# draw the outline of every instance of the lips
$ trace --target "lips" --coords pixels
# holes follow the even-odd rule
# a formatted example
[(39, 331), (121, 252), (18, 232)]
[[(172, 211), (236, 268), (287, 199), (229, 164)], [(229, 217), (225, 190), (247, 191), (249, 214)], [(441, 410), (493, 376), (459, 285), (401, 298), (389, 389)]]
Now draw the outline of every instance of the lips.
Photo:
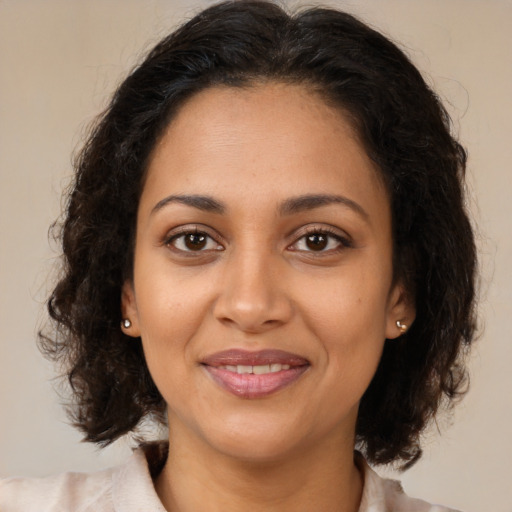
[(217, 384), (227, 391), (241, 398), (253, 399), (265, 397), (278, 391), (292, 384), (300, 378), (310, 365), (309, 361), (298, 355), (279, 350), (265, 350), (254, 352), (235, 349), (230, 349), (207, 357), (202, 362), (202, 366)]

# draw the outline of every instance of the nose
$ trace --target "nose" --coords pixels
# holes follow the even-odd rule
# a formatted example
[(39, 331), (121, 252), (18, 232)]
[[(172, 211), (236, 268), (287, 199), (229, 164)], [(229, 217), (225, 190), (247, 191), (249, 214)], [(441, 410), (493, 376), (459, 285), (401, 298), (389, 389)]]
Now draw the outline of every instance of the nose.
[(244, 332), (251, 333), (261, 333), (287, 323), (290, 319), (293, 313), (292, 301), (287, 292), (286, 284), (278, 256), (266, 256), (254, 251), (248, 251), (239, 254), (226, 262), (221, 285), (221, 291), (214, 305), (214, 316), (223, 323), (237, 328)]

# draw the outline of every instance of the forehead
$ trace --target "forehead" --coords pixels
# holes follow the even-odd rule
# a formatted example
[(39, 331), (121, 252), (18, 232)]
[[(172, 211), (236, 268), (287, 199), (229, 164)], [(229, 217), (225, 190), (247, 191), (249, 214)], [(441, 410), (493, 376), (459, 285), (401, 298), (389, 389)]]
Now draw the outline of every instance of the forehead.
[[(335, 107), (332, 102), (326, 102), (318, 90), (308, 85), (267, 81), (253, 83), (242, 87), (214, 86), (201, 91), (185, 101), (178, 109), (153, 152), (172, 138), (183, 139), (193, 133), (194, 137), (187, 143), (192, 144), (196, 141), (200, 146), (204, 137), (230, 140), (240, 142), (239, 136), (245, 133), (256, 142), (257, 135), (274, 135), (284, 140), (286, 134), (297, 139), (301, 136), (310, 140), (306, 147), (313, 149), (316, 141), (312, 136), (315, 130), (319, 135), (327, 129), (333, 137), (349, 138), (360, 144), (358, 134), (348, 114), (341, 107)], [(358, 150), (364, 152), (362, 143)]]
[(221, 195), (234, 190), (240, 195), (249, 194), (254, 198), (259, 193), (266, 198), (285, 194), (296, 195), (307, 193), (332, 193), (334, 188), (339, 192), (347, 191), (356, 196), (369, 196), (365, 199), (370, 202), (383, 195), (387, 197), (379, 172), (366, 153), (352, 125), (342, 110), (328, 105), (319, 94), (304, 86), (278, 83), (265, 83), (242, 88), (213, 87), (196, 94), (179, 109), (154, 149), (149, 165), (145, 189), (155, 192), (190, 193), (204, 192)]

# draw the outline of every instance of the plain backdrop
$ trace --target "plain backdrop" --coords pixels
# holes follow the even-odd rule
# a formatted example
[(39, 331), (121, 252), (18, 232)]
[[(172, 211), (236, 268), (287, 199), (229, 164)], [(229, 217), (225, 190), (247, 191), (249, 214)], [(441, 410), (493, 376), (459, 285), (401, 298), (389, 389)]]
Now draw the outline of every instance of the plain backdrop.
[[(171, 0), (0, 0), (0, 469), (0, 475), (40, 476), (67, 470), (88, 471), (118, 463), (130, 453), (128, 439), (102, 451), (80, 442), (80, 435), (69, 426), (52, 383), (56, 371), (39, 354), (35, 344), (37, 328), (45, 317), (43, 303), (51, 284), (48, 276), (59, 250), (48, 243), (47, 228), (60, 212), (61, 192), (69, 181), (72, 154), (80, 145), (87, 126), (103, 108), (114, 87), (149, 48), (178, 23), (211, 2)], [(401, 478), (408, 493), (470, 512), (512, 512), (512, 344), (511, 340), (512, 264), (512, 178), (512, 2), (493, 0), (398, 0), (330, 1), (323, 2), (355, 13), (400, 43), (445, 101), (454, 120), (454, 127), (469, 151), (470, 207), (479, 226), (478, 242), (481, 253), (481, 335), (471, 359), (472, 389), (451, 420), (443, 418), (426, 436), (424, 458)]]

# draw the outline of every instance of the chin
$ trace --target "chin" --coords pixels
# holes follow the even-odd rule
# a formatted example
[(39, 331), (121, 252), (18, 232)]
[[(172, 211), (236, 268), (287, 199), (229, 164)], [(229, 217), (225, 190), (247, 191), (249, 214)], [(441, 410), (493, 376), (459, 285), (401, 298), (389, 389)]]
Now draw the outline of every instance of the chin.
[(303, 444), (301, 432), (289, 424), (277, 421), (273, 418), (239, 418), (229, 420), (225, 419), (217, 425), (210, 424), (207, 430), (203, 431), (204, 439), (215, 451), (231, 458), (246, 462), (259, 463), (275, 462), (288, 457)]
[(283, 439), (279, 435), (274, 438), (270, 436), (260, 436), (256, 435), (252, 436), (243, 435), (238, 435), (226, 440), (215, 440), (214, 444), (212, 443), (212, 447), (225, 456), (244, 463), (261, 464), (272, 463), (289, 458), (293, 448), (286, 443), (283, 443)]

